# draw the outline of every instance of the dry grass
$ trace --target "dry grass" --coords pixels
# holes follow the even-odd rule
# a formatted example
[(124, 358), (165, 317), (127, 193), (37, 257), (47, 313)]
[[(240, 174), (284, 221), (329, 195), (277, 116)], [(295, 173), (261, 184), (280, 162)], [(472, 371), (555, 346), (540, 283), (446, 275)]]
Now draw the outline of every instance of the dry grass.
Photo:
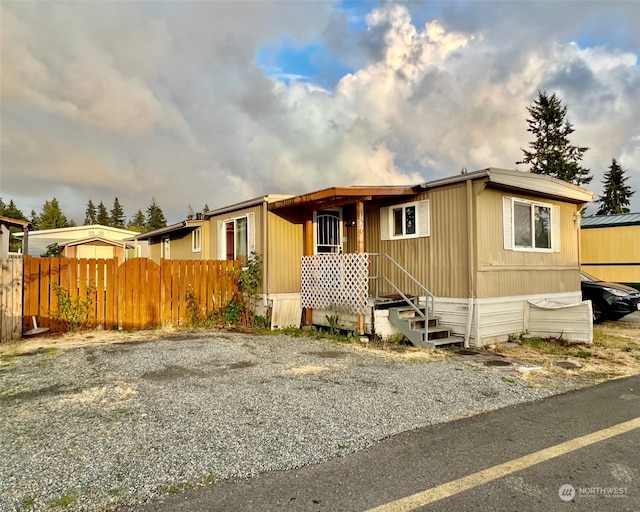
[[(561, 339), (546, 339), (534, 338), (521, 340), (518, 344), (506, 346), (500, 345), (496, 347), (495, 352), (519, 360), (540, 366), (540, 371), (523, 374), (522, 378), (532, 382), (542, 382), (549, 377), (557, 378), (563, 375), (569, 378), (583, 380), (593, 384), (612, 379), (624, 377), (640, 373), (640, 323), (619, 321), (617, 322), (607, 322), (594, 328), (594, 341), (590, 344), (573, 344)], [(575, 370), (564, 370), (554, 366), (557, 361), (568, 361), (578, 362), (582, 367)]]
[(0, 344), (0, 358), (6, 358), (43, 352), (51, 353), (56, 350), (63, 349), (97, 345), (151, 341), (174, 333), (175, 329), (167, 327), (162, 329), (134, 331), (100, 330), (70, 332), (59, 334), (45, 334), (12, 342)]

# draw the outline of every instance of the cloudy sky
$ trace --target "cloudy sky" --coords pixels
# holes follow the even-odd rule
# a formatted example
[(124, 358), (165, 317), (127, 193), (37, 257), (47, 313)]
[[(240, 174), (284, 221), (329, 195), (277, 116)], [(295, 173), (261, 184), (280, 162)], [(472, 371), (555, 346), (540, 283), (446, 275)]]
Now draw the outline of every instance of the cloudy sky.
[(45, 200), (58, 197), (66, 214), (81, 224), (88, 199), (110, 207), (116, 195), (129, 217), (156, 198), (170, 224), (186, 218), (189, 204), (197, 212), (207, 203), (212, 209), (267, 193), (302, 193), (337, 185), (368, 184), (412, 184), (489, 166), (525, 170), (516, 164), (532, 136), (526, 131), (527, 108), (541, 89), (559, 94), (575, 129), (571, 142), (590, 147), (583, 162), (595, 176), (590, 188), (600, 194), (603, 174), (615, 156), (630, 177), (629, 183), (637, 192), (631, 208), (640, 212), (640, 2), (588, 1), (527, 2), (453, 1), (439, 2), (308, 2), (302, 1), (132, 2), (4, 2), (0, 3), (1, 45), (0, 135), (0, 195), (6, 203), (10, 198), (25, 212), (40, 211)]

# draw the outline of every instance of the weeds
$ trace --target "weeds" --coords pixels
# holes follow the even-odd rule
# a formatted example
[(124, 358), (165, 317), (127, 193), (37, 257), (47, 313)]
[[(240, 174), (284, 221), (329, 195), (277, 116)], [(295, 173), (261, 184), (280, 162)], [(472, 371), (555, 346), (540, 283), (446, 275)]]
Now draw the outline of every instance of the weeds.
[(263, 328), (269, 325), (269, 320), (262, 316), (256, 316), (255, 311), (258, 300), (258, 291), (261, 281), (261, 257), (253, 252), (247, 266), (241, 269), (234, 269), (231, 273), (232, 277), (237, 281), (239, 290), (228, 304), (222, 308), (206, 312), (203, 308), (191, 287), (186, 291), (187, 315), (187, 323), (190, 328), (216, 328), (226, 326), (242, 327), (247, 329), (258, 328)]
[(60, 285), (51, 282), (51, 287), (57, 297), (57, 311), (50, 312), (51, 317), (57, 320), (63, 321), (68, 330), (75, 330), (88, 327), (92, 318), (92, 312), (94, 303), (93, 298), (96, 292), (96, 288), (90, 280), (83, 296), (79, 295), (72, 298), (69, 291)]
[(561, 338), (544, 338), (533, 336), (519, 337), (517, 343), (534, 349), (542, 353), (556, 355), (586, 359), (592, 357), (592, 352), (582, 349), (582, 345), (578, 343), (573, 343)]
[(204, 476), (200, 479), (199, 484), (203, 486), (208, 485), (214, 482), (219, 479), (218, 475), (214, 473), (211, 473)]
[(73, 504), (76, 500), (76, 498), (70, 494), (64, 493), (57, 498), (56, 498), (49, 501), (48, 504), (51, 508), (64, 508), (68, 507)]
[(23, 510), (28, 510), (33, 509), (36, 503), (36, 498), (33, 496), (26, 496), (26, 497), (22, 499), (21, 504)]
[(325, 315), (325, 317), (329, 325), (329, 330), (330, 334), (334, 335), (339, 333), (340, 331), (339, 324), (340, 318), (339, 314), (336, 313), (332, 315)]
[(184, 490), (189, 487), (189, 483), (180, 483), (178, 484), (169, 484), (165, 485), (162, 487), (162, 491), (166, 494), (176, 494), (181, 491)]

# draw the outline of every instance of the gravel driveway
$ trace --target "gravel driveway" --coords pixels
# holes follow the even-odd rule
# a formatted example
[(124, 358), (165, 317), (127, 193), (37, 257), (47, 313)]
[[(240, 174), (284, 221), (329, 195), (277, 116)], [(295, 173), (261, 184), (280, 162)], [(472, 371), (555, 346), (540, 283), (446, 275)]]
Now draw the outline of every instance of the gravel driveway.
[(221, 478), (248, 477), (264, 471), (281, 470), (319, 462), (360, 449), (399, 432), (449, 420), (483, 410), (490, 410), (563, 392), (576, 384), (559, 382), (545, 388), (533, 387), (517, 379), (505, 378), (499, 370), (482, 370), (450, 358), (435, 361), (379, 355), (373, 351), (317, 339), (220, 333), (206, 333), (144, 343), (104, 345), (47, 352), (0, 361), (0, 510), (45, 510), (66, 505), (66, 510), (103, 510), (114, 503), (133, 504), (180, 488)]

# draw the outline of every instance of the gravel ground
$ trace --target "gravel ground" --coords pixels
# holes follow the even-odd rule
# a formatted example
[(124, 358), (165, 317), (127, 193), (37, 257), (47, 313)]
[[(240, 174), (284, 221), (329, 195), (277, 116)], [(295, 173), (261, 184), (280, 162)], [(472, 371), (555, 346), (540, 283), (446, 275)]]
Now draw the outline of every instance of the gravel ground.
[(482, 411), (538, 399), (573, 388), (578, 384), (558, 381), (546, 387), (533, 387), (518, 379), (505, 378), (499, 370), (482, 370), (451, 358), (434, 361), (378, 355), (372, 351), (317, 339), (217, 333), (143, 343), (94, 346), (47, 352), (0, 360), (0, 510), (47, 510), (66, 505), (65, 510), (102, 510), (120, 504), (133, 504), (192, 485), (223, 478), (249, 477), (262, 472), (300, 467), (359, 450), (397, 433)]

